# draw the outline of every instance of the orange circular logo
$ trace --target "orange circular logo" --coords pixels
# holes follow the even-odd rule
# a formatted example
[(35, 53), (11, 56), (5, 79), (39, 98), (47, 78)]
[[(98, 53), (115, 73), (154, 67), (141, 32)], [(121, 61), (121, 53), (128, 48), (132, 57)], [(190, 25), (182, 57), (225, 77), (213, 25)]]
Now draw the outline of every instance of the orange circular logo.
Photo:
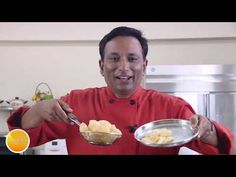
[(8, 148), (11, 152), (17, 153), (21, 153), (28, 149), (30, 143), (30, 139), (28, 135), (24, 130), (20, 129), (15, 129), (11, 131), (10, 131), (7, 136), (6, 139), (6, 144)]

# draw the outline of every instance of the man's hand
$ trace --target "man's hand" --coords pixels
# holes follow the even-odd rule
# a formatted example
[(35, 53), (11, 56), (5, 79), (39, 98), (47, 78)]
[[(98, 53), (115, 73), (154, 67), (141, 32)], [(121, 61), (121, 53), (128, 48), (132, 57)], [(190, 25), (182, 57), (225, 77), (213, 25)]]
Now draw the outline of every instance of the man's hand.
[(210, 144), (216, 146), (218, 145), (218, 139), (215, 128), (213, 124), (210, 120), (209, 118), (199, 115), (195, 115), (190, 118), (190, 120), (191, 122), (194, 127), (197, 126), (199, 127), (199, 133), (198, 138), (205, 143)]
[(72, 113), (73, 110), (64, 102), (61, 100), (54, 99), (50, 100), (47, 100), (41, 101), (33, 106), (32, 106), (30, 110), (28, 110), (22, 118), (22, 128), (25, 129), (33, 128), (39, 126), (44, 120), (51, 121), (63, 121), (66, 123), (70, 123), (67, 114)]

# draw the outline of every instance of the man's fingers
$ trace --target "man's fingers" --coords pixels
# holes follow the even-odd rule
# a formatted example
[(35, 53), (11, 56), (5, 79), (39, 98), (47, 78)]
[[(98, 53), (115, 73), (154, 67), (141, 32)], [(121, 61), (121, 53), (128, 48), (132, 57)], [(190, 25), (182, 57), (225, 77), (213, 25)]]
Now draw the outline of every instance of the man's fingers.
[(208, 118), (204, 117), (202, 117), (201, 121), (200, 124), (201, 122), (200, 126), (200, 130), (199, 135), (200, 137), (204, 137), (207, 132), (209, 132), (209, 129), (212, 129), (210, 128), (211, 126), (209, 123), (209, 122)]
[(197, 126), (199, 122), (198, 121), (198, 115), (193, 115), (190, 119), (191, 124), (195, 127)]
[(200, 115), (195, 115), (191, 117), (190, 120), (192, 124), (194, 127), (197, 126), (198, 126), (199, 130), (198, 138), (201, 138), (205, 133), (208, 129), (208, 119)]
[(61, 107), (58, 107), (55, 111), (58, 116), (58, 118), (59, 116), (61, 120), (67, 123), (69, 123), (69, 120), (67, 115)]
[(61, 121), (60, 115), (59, 117), (56, 112), (54, 112), (50, 115), (52, 116), (51, 119), (53, 121)]
[(67, 112), (71, 113), (74, 111), (68, 106), (70, 105), (68, 105), (63, 101), (59, 99), (58, 102), (64, 111), (65, 110)]
[(65, 122), (67, 123), (71, 123), (70, 122), (68, 118), (69, 113), (73, 112), (73, 110), (68, 106), (70, 105), (67, 105), (64, 101), (60, 100), (58, 100), (59, 105), (60, 105), (56, 110), (57, 115)]

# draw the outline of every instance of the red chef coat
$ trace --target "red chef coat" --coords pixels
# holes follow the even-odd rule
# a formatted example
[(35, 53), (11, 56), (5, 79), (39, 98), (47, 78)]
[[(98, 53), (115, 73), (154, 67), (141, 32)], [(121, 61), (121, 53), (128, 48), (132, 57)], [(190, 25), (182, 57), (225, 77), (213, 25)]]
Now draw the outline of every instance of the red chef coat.
[[(29, 146), (37, 146), (52, 140), (57, 139), (65, 138), (68, 152), (70, 154), (121, 154), (123, 155), (128, 154), (132, 155), (137, 154), (178, 154), (179, 148), (181, 147), (165, 148), (148, 147), (141, 144), (134, 139), (134, 133), (130, 131), (130, 127), (138, 127), (148, 122), (165, 118), (174, 118), (189, 119), (195, 112), (191, 106), (181, 98), (169, 95), (152, 90), (146, 90), (140, 87), (128, 98), (117, 98), (108, 87), (103, 87), (101, 88), (90, 88), (82, 90), (73, 90), (67, 95), (61, 98), (63, 100), (73, 109), (73, 113), (78, 117), (80, 122), (88, 123), (90, 119), (95, 119), (97, 120), (104, 119), (115, 125), (123, 134), (122, 138), (114, 144), (109, 146), (98, 146), (87, 143), (81, 136), (77, 125), (69, 125), (63, 122), (51, 122), (45, 121), (41, 126), (27, 130), (31, 141)], [(228, 154), (232, 151), (233, 137), (229, 130), (225, 128), (216, 122), (214, 122), (217, 131), (218, 137), (222, 139), (221, 145), (217, 148), (213, 146), (204, 143), (199, 140), (195, 140), (185, 145), (190, 148), (203, 154), (216, 154), (223, 153)], [(8, 118), (8, 123), (9, 129), (20, 128), (21, 116), (30, 108), (22, 107)]]

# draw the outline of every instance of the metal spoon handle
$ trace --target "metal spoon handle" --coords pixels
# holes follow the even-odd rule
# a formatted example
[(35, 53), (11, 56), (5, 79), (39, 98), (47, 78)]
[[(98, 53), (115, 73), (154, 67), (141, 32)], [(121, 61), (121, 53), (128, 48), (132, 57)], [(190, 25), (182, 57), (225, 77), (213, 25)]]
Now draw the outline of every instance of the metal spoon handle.
[(80, 123), (75, 115), (71, 114), (69, 114), (68, 117), (70, 120), (79, 126), (80, 126)]

